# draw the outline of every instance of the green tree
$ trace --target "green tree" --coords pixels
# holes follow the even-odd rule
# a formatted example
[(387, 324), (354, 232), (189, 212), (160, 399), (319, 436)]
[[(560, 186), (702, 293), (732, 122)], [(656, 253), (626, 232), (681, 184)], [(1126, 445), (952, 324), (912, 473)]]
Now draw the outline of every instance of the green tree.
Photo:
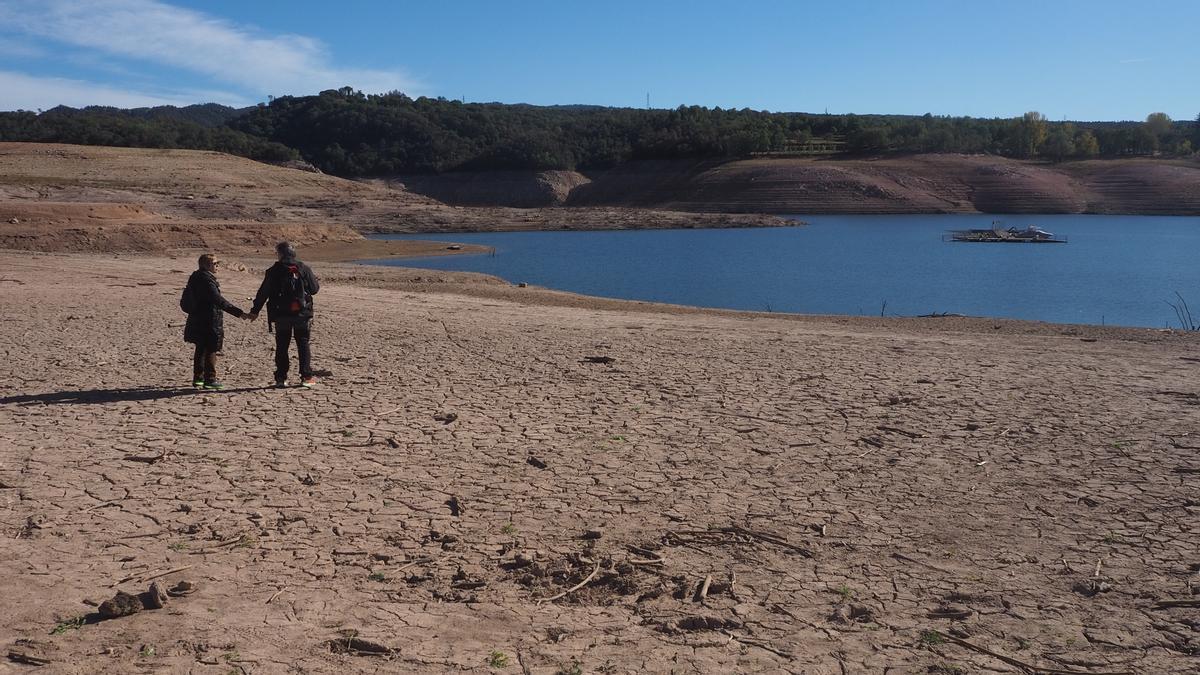
[(1041, 153), (1055, 162), (1059, 162), (1075, 153), (1075, 145), (1072, 136), (1072, 130), (1069, 125), (1057, 125), (1047, 136), (1041, 147)]
[(1097, 156), (1100, 151), (1099, 144), (1095, 135), (1090, 131), (1085, 130), (1077, 134), (1074, 140), (1074, 149), (1077, 156), (1088, 158)]
[(1146, 128), (1157, 137), (1160, 139), (1172, 130), (1172, 121), (1170, 117), (1164, 113), (1160, 112), (1154, 112), (1147, 116), (1145, 123)]
[(1014, 132), (1014, 149), (1016, 156), (1030, 158), (1036, 156), (1047, 135), (1047, 124), (1045, 116), (1036, 111), (1029, 111), (1016, 121)]

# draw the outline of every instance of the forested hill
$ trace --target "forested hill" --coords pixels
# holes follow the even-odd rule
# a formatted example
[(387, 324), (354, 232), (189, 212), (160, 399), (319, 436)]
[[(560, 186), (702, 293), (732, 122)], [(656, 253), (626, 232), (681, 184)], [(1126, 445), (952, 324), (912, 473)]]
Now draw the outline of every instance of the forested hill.
[(783, 113), (696, 107), (651, 110), (586, 106), (542, 106), (456, 102), (438, 98), (412, 98), (400, 93), (366, 95), (347, 87), (313, 96), (274, 98), (270, 104), (241, 110), (214, 105), (119, 110), (108, 108), (58, 108), (42, 113), (0, 113), (0, 141), (45, 141), (139, 147), (168, 147), (217, 150), (268, 161), (302, 158), (326, 172), (347, 177), (499, 169), (607, 169), (635, 160), (742, 158), (754, 156), (814, 156), (903, 153), (985, 153), (1010, 157), (1059, 161), (1075, 158), (1167, 155), (1184, 157), (1200, 147), (1200, 122), (1177, 122), (1158, 112), (1141, 122), (1050, 122), (1035, 111), (1014, 119), (957, 117)]
[(96, 106), (78, 109), (62, 106), (40, 113), (24, 111), (0, 113), (0, 141), (28, 141), (123, 147), (212, 150), (263, 161), (279, 162), (299, 159), (296, 150), (267, 139), (253, 136), (229, 127), (226, 123), (245, 112), (214, 104), (178, 108), (169, 106), (126, 110)]

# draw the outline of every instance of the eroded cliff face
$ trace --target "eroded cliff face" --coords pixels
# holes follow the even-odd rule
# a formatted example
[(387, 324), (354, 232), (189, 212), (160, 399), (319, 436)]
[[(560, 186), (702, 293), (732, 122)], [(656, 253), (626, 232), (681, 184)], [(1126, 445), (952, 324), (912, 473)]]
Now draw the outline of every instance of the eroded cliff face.
[(465, 206), (504, 206), (522, 208), (534, 208), (564, 205), (573, 190), (590, 182), (589, 178), (580, 173), (572, 171), (494, 171), (490, 172), (461, 172), (436, 175), (401, 175), (381, 180), (391, 187), (399, 187), (450, 204)]
[(938, 154), (865, 159), (755, 159), (726, 162), (668, 161), (632, 162), (614, 169), (590, 172), (484, 172), (404, 177), (405, 188), (450, 204), (529, 207), (554, 205), (604, 207), (637, 207), (697, 212), (754, 213), (1039, 213), (1200, 214), (1200, 164), (1190, 161), (1143, 159), (1094, 160), (1056, 164), (1020, 161), (991, 156)]

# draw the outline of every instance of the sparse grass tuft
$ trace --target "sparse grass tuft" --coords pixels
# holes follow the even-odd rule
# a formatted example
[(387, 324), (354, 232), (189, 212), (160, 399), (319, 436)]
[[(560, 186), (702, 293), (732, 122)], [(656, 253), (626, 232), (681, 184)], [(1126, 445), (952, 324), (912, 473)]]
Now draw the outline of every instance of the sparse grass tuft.
[(851, 588), (846, 585), (842, 585), (835, 589), (835, 592), (844, 600), (849, 600), (855, 596), (855, 592)]
[(488, 665), (493, 668), (498, 669), (505, 668), (509, 663), (509, 656), (503, 652), (495, 650), (490, 653), (488, 660)]
[(517, 533), (517, 529), (513, 523), (509, 522), (501, 528), (501, 532), (506, 535), (513, 535)]
[(388, 581), (388, 577), (384, 573), (379, 571), (375, 571), (368, 575), (368, 579), (372, 581), (379, 582), (384, 582)]
[(928, 647), (944, 644), (946, 639), (936, 630), (927, 630), (922, 632), (919, 639), (919, 643), (923, 646)]
[(555, 675), (583, 675), (583, 668), (581, 663), (577, 659), (572, 659), (571, 665), (566, 665), (561, 667), (557, 670)]
[(79, 630), (84, 624), (85, 620), (83, 616), (78, 616), (60, 620), (51, 632), (52, 635), (60, 635), (72, 630)]
[(167, 548), (173, 551), (185, 551), (188, 547), (188, 543), (184, 541), (171, 542), (173, 543), (168, 544)]

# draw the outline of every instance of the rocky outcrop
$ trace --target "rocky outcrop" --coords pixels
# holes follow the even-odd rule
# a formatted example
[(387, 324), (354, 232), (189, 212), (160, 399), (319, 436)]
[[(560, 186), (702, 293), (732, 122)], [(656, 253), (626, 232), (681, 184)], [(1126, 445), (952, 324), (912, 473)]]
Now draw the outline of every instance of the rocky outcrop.
[(404, 175), (383, 179), (391, 188), (399, 187), (450, 204), (466, 206), (501, 206), (523, 208), (535, 208), (563, 205), (573, 190), (591, 181), (585, 175), (572, 171), (495, 171), (491, 172), (464, 172), (430, 175)]

